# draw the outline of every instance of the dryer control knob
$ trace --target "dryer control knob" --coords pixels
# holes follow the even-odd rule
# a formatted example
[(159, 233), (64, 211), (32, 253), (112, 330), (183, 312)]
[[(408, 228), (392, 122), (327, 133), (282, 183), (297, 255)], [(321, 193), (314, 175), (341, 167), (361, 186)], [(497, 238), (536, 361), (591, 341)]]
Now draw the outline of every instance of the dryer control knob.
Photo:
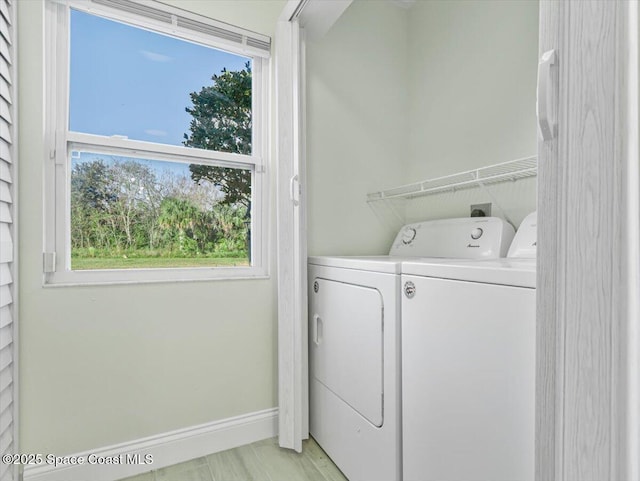
[(410, 281), (406, 281), (404, 285), (404, 292), (406, 296), (406, 297), (410, 299), (414, 297), (416, 292), (416, 288), (414, 283)]
[(479, 228), (476, 228), (472, 230), (471, 234), (471, 238), (475, 240), (480, 238), (483, 234), (483, 229)]
[(406, 245), (410, 244), (415, 238), (417, 233), (416, 229), (412, 228), (413, 227), (408, 227), (403, 231), (402, 238), (402, 243)]

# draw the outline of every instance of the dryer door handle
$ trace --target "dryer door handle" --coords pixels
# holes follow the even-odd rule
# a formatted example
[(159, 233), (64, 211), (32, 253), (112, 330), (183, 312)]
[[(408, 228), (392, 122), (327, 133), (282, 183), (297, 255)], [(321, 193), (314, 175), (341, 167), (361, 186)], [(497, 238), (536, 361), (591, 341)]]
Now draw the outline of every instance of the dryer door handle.
[(312, 329), (313, 335), (313, 341), (316, 346), (319, 346), (322, 341), (323, 322), (319, 315), (315, 314), (313, 317), (313, 325)]

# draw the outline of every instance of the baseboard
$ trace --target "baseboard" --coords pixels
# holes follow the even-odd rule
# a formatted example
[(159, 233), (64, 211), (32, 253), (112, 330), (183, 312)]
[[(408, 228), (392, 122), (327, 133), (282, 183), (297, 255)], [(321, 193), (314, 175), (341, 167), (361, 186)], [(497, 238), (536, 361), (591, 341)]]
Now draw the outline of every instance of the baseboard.
[[(26, 466), (24, 472), (24, 481), (114, 481), (196, 458), (276, 436), (278, 427), (278, 409), (274, 408), (166, 433), (116, 445), (75, 454), (86, 460), (85, 464), (55, 466), (48, 464), (33, 466)], [(122, 464), (89, 464), (89, 456), (124, 460)], [(138, 454), (141, 464), (126, 464), (127, 456), (130, 459)], [(153, 457), (152, 464), (143, 464), (147, 454)]]

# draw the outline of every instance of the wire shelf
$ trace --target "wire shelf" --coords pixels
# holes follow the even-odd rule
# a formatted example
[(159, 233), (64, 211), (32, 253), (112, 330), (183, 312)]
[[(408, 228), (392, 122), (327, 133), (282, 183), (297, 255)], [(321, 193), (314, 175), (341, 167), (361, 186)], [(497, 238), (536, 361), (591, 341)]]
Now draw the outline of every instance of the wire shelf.
[(372, 202), (391, 199), (412, 198), (450, 191), (469, 188), (496, 183), (516, 180), (537, 175), (537, 157), (532, 156), (483, 167), (476, 169), (405, 185), (390, 189), (367, 194), (367, 202)]

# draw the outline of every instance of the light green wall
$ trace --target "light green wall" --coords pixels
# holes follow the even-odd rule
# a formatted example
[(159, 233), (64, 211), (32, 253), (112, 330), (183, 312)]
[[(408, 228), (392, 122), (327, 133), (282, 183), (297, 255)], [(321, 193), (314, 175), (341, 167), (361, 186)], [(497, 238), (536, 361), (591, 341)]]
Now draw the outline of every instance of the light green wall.
[[(381, 204), (367, 205), (366, 193), (438, 176), (536, 154), (535, 91), (537, 63), (538, 1), (499, 1), (419, 0), (406, 10), (388, 1), (356, 0), (323, 39), (307, 46), (309, 230), (309, 254), (385, 254), (399, 224), (393, 213)], [(469, 204), (492, 201), (480, 188), (455, 193), (432, 196), (392, 206), (409, 221), (469, 215)], [(536, 183), (532, 179), (493, 187), (491, 191), (515, 224), (536, 207)]]
[(408, 179), (449, 174), (452, 168), (465, 169), (536, 154), (535, 102), (538, 34), (538, 3), (529, 1), (470, 1), (447, 0), (419, 2), (410, 10), (409, 24), (410, 78), (409, 84), (411, 128)]
[[(21, 451), (66, 454), (109, 445), (276, 406), (276, 280), (195, 282), (97, 287), (42, 287), (43, 199), (42, 195), (44, 155), (43, 133), (45, 94), (43, 82), (43, 1), (19, 1), (18, 6), (18, 32), (19, 36), (20, 270), (21, 327), (20, 344), (20, 417)], [(177, 2), (173, 4), (263, 33), (271, 35), (285, 0), (263, 1)], [(273, 274), (275, 241), (271, 238), (271, 270)]]
[(288, 0), (167, 0), (160, 0), (160, 2), (180, 8), (187, 11), (207, 16), (214, 19), (272, 37), (272, 42), (275, 31), (276, 21)]
[[(538, 2), (525, 0), (514, 1), (492, 0), (475, 1), (453, 0), (418, 1), (409, 11), (409, 59), (410, 137), (406, 181), (413, 182), (537, 154), (537, 131), (535, 111), (538, 46)], [(469, 215), (469, 204), (492, 201), (480, 188), (456, 193), (428, 197), (408, 204), (408, 220), (464, 216)], [(535, 179), (492, 187), (491, 192), (517, 225), (526, 214), (536, 209), (536, 190)]]
[(403, 180), (406, 157), (408, 120), (407, 115), (407, 12), (387, 1), (355, 0), (324, 38), (307, 45), (307, 107), (308, 223), (308, 247), (310, 255), (335, 254), (366, 254), (387, 251), (394, 231), (384, 225), (364, 201), (367, 192), (396, 185)]

